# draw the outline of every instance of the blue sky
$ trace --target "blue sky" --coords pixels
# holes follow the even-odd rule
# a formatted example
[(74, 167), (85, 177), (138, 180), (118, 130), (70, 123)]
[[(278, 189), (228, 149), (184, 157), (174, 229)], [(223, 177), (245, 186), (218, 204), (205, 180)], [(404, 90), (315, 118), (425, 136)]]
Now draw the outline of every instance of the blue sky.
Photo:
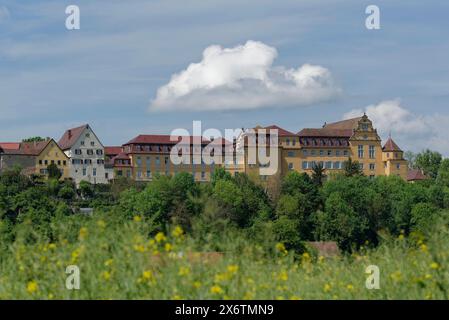
[[(65, 129), (89, 122), (105, 145), (119, 145), (142, 133), (167, 133), (176, 128), (192, 128), (192, 120), (201, 120), (204, 128), (235, 128), (274, 124), (295, 132), (305, 127), (314, 127), (365, 111), (374, 118), (384, 139), (390, 131), (402, 149), (417, 151), (429, 147), (449, 156), (449, 25), (447, 1), (388, 1), (372, 0), (318, 1), (314, 0), (248, 1), (227, 0), (161, 1), (20, 1), (0, 0), (0, 141), (13, 141), (36, 135), (59, 138)], [(256, 91), (261, 99), (270, 96), (269, 102), (246, 109), (245, 100), (237, 99), (233, 108), (209, 107), (211, 98), (231, 104), (236, 96), (230, 96), (230, 90), (215, 89), (212, 96), (203, 82), (200, 93), (193, 90), (189, 102), (195, 104), (195, 108), (184, 108), (182, 98), (174, 108), (154, 108), (152, 104), (160, 88), (170, 84), (173, 75), (180, 74), (192, 64), (202, 62), (204, 50), (213, 45), (234, 49), (245, 45), (249, 41), (260, 43), (262, 52), (274, 47), (276, 54), (263, 69), (282, 77), (290, 70), (297, 70), (305, 64), (319, 66), (329, 72), (333, 81), (329, 92), (319, 98), (305, 99), (302, 92), (285, 98), (262, 90), (263, 86), (252, 86), (253, 79), (241, 79), (238, 69), (232, 76), (238, 78), (238, 96), (251, 97)], [(65, 27), (65, 7), (71, 4), (79, 5), (81, 13), (81, 30), (68, 31)], [(370, 4), (378, 5), (381, 12), (381, 30), (365, 29), (365, 8)], [(189, 83), (195, 80), (187, 71), (184, 75)]]

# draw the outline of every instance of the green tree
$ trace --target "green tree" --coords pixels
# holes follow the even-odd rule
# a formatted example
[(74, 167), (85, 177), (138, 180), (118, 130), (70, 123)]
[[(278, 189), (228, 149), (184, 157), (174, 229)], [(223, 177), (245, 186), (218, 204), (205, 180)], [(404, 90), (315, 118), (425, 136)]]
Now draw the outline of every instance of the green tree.
[(416, 154), (414, 152), (410, 151), (406, 151), (404, 154), (404, 159), (407, 160), (409, 168), (414, 169), (416, 168)]
[(416, 167), (422, 170), (424, 174), (433, 179), (437, 178), (438, 172), (440, 168), (440, 165), (442, 161), (442, 156), (440, 153), (432, 151), (428, 149), (416, 155)]
[(23, 139), (22, 142), (36, 142), (47, 141), (45, 140), (50, 139), (49, 137), (45, 138), (38, 136), (33, 136), (35, 137), (31, 137)]
[(85, 199), (90, 198), (94, 195), (93, 188), (90, 182), (83, 180), (80, 183), (78, 188), (79, 188), (80, 195)]
[(440, 185), (442, 186), (449, 187), (449, 159), (445, 159), (441, 161), (437, 176), (436, 182)]
[(314, 166), (312, 172), (312, 180), (316, 186), (322, 186), (323, 182), (324, 182), (326, 177), (325, 175), (325, 171), (324, 167), (320, 164)]
[(51, 179), (59, 180), (61, 178), (62, 174), (60, 170), (59, 169), (56, 164), (52, 163), (47, 166), (48, 178)]
[(349, 160), (344, 162), (343, 167), (345, 176), (349, 177), (358, 176), (362, 176), (363, 174), (363, 172), (358, 161), (353, 161), (351, 157), (348, 159)]

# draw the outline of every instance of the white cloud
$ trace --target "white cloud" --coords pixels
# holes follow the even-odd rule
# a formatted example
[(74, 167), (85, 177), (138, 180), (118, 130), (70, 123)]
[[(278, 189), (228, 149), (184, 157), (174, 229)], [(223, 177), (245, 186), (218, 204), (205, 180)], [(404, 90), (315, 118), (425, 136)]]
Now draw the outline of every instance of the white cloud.
[(391, 133), (395, 141), (405, 150), (411, 150), (417, 152), (429, 148), (440, 152), (447, 156), (449, 156), (449, 120), (449, 116), (437, 113), (422, 115), (416, 114), (410, 111), (402, 105), (399, 99), (383, 101), (375, 105), (370, 105), (364, 108), (351, 110), (342, 117), (346, 119), (360, 116), (365, 112), (369, 118), (373, 121), (373, 126), (377, 128), (379, 133), (384, 139)]
[(179, 110), (209, 110), (250, 109), (273, 106), (303, 106), (330, 100), (338, 96), (340, 90), (336, 85), (329, 70), (320, 66), (306, 64), (296, 69), (287, 69), (283, 67), (274, 67), (273, 62), (277, 56), (277, 50), (261, 42), (249, 41), (245, 45), (241, 45), (231, 48), (223, 48), (217, 45), (213, 45), (206, 48), (203, 53), (203, 59), (198, 63), (192, 63), (183, 71), (172, 76), (169, 83), (159, 88), (155, 99), (151, 101), (150, 110), (156, 111)]

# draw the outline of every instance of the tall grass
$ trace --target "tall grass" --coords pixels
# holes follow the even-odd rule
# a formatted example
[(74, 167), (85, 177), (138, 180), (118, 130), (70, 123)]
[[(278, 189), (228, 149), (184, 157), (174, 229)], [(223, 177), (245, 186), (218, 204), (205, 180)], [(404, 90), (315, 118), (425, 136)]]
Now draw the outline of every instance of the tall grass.
[[(250, 242), (235, 233), (220, 235), (220, 254), (209, 256), (201, 253), (218, 244), (199, 243), (183, 233), (179, 227), (169, 230), (166, 234), (154, 233), (151, 223), (138, 217), (129, 222), (121, 222), (106, 214), (96, 214), (89, 218), (69, 217), (52, 224), (54, 238), (52, 242), (40, 240), (38, 235), (34, 233), (32, 225), (24, 223), (14, 243), (0, 252), (0, 299), (7, 299), (448, 299), (449, 289), (449, 231), (443, 223), (427, 238), (415, 236), (384, 241), (378, 248), (362, 250), (355, 254), (331, 258), (326, 258), (307, 253), (298, 258), (284, 249), (282, 245), (273, 243), (274, 250), (269, 252), (261, 246)], [(380, 290), (369, 290), (364, 286), (368, 275), (364, 272), (368, 265), (377, 265), (380, 270)], [(79, 266), (81, 284), (79, 290), (67, 290), (65, 268), (70, 265)]]

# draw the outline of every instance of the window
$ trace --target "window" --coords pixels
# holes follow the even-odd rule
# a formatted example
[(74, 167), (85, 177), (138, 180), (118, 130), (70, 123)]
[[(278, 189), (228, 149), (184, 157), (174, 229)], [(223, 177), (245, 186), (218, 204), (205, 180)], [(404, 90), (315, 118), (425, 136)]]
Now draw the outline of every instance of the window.
[(358, 148), (358, 157), (360, 158), (364, 158), (364, 147), (363, 145), (359, 145)]
[(94, 146), (95, 144), (94, 140), (93, 142), (92, 140), (90, 143), (91, 146)]
[(372, 171), (376, 170), (375, 169), (375, 164), (374, 163), (370, 163), (369, 165), (369, 169)]
[(334, 164), (333, 168), (338, 170), (341, 169), (341, 162), (337, 161), (338, 162), (334, 162)]
[(103, 150), (99, 149), (97, 149), (96, 152), (97, 155), (103, 155)]
[(157, 155), (156, 160), (156, 165), (160, 165), (160, 159)]
[(390, 158), (390, 153), (387, 153), (387, 158)]
[(286, 145), (290, 145), (290, 140), (288, 139), (286, 139)]
[(360, 162), (359, 167), (362, 171), (364, 169), (364, 165), (365, 164), (361, 163)]
[(137, 178), (140, 179), (141, 179), (142, 175), (142, 171), (140, 170), (138, 170), (137, 173)]
[(77, 155), (81, 155), (82, 154), (82, 150), (80, 149), (75, 149), (75, 154)]
[(314, 150), (312, 150), (311, 153), (312, 156), (315, 156), (316, 155), (316, 151)]
[(80, 145), (83, 146), (85, 145), (85, 142), (84, 141), (80, 141)]
[(140, 156), (138, 157), (137, 158), (136, 163), (137, 161), (137, 166), (140, 166), (138, 167), (142, 166), (142, 161)]
[(96, 172), (96, 168), (93, 168), (93, 176), (96, 176), (97, 170)]
[(288, 168), (289, 170), (293, 170), (294, 166), (293, 168), (293, 163), (288, 163)]
[(63, 166), (66, 166), (67, 163), (66, 160), (63, 160)]
[(400, 170), (401, 165), (400, 164), (396, 164), (397, 171), (398, 170)]
[(374, 159), (375, 157), (375, 147), (374, 145), (370, 145), (369, 148), (369, 158)]
[(331, 161), (327, 161), (325, 164), (325, 168), (328, 169), (332, 169), (332, 162)]
[(108, 173), (106, 171), (105, 175), (105, 179), (108, 179), (109, 177)]
[(53, 160), (51, 160), (51, 164), (55, 164), (55, 161)]
[(296, 139), (293, 139), (292, 141), (292, 145), (295, 146), (296, 144)]
[(361, 126), (362, 130), (364, 131), (368, 131), (369, 127), (370, 126), (366, 123), (363, 123)]
[(308, 169), (308, 162), (307, 161), (303, 161), (302, 164), (302, 169), (304, 170)]
[(42, 160), (39, 160), (39, 165), (42, 165)]
[(85, 136), (85, 137), (89, 138), (90, 137), (90, 133), (86, 133)]
[(122, 176), (123, 175), (123, 171), (122, 170), (118, 170), (117, 173), (118, 176)]
[(204, 180), (206, 176), (206, 174), (203, 170), (201, 173), (201, 179)]
[(147, 170), (146, 174), (147, 178), (150, 178), (151, 176), (151, 171), (149, 170)]
[(93, 155), (93, 150), (91, 149), (87, 149), (87, 155)]
[(328, 150), (327, 153), (328, 156), (332, 156), (332, 150)]
[(61, 161), (59, 159), (57, 162), (58, 167), (59, 166), (61, 165)]
[(87, 172), (86, 168), (83, 168), (83, 172), (82, 170), (83, 174), (83, 176), (86, 176)]
[(164, 164), (167, 165), (169, 164), (169, 157), (164, 157)]
[(340, 155), (340, 150), (336, 150), (336, 156), (339, 157)]
[(350, 153), (346, 150), (344, 150), (344, 156), (348, 156), (349, 154)]
[(127, 177), (130, 178), (131, 176), (131, 171), (129, 170), (127, 170)]
[(295, 152), (293, 151), (288, 151), (288, 157), (294, 157), (295, 156)]
[(44, 160), (44, 164), (47, 165), (48, 165), (48, 160)]
[(308, 150), (303, 150), (303, 155), (306, 156), (308, 155)]
[(320, 150), (319, 152), (320, 156), (324, 156), (324, 150)]

